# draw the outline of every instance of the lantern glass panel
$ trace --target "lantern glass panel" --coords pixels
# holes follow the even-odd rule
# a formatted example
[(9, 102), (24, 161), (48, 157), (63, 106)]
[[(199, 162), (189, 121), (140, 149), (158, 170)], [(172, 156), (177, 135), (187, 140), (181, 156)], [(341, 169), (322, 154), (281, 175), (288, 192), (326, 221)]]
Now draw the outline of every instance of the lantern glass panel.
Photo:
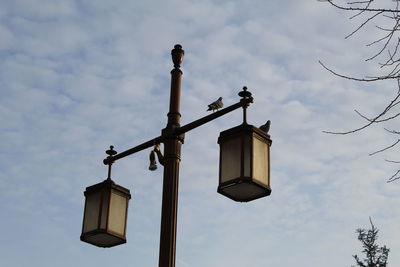
[(94, 230), (98, 228), (98, 223), (100, 211), (101, 194), (100, 192), (96, 192), (96, 193), (88, 195), (86, 198), (85, 210), (84, 215), (84, 220), (83, 231), (84, 233), (90, 231)]
[(106, 190), (103, 190), (102, 195), (102, 201), (101, 212), (100, 227), (98, 228), (102, 229), (106, 229), (107, 227), (107, 218), (109, 211), (109, 203), (110, 193), (110, 189)]
[(241, 150), (242, 144), (240, 136), (238, 136), (225, 141), (221, 145), (221, 183), (240, 177), (241, 173)]
[(120, 194), (117, 190), (112, 190), (111, 194), (110, 203), (110, 209), (109, 216), (108, 229), (122, 236), (125, 234), (125, 227), (127, 211), (127, 203), (128, 199)]
[(242, 165), (243, 171), (243, 177), (251, 177), (251, 152), (252, 146), (251, 148), (252, 142), (251, 137), (250, 135), (246, 135), (242, 138), (244, 138), (243, 147), (243, 167)]
[(259, 138), (255, 137), (253, 139), (253, 154), (254, 152), (253, 161), (253, 179), (263, 184), (264, 185), (268, 185), (268, 180), (267, 182), (269, 170), (268, 161), (268, 153), (269, 149), (268, 144), (262, 141)]

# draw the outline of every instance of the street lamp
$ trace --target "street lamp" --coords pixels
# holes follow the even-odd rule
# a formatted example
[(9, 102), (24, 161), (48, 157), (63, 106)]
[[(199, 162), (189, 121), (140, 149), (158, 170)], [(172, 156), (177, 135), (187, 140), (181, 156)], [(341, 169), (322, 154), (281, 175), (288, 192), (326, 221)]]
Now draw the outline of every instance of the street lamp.
[[(246, 110), (249, 104), (243, 105), (243, 124), (224, 131), (220, 133), (218, 140), (220, 147), (220, 156), (219, 185), (217, 191), (222, 194), (233, 200), (241, 202), (246, 202), (270, 195), (271, 191), (270, 184), (270, 148), (272, 141), (268, 133), (271, 121), (267, 121), (268, 129), (265, 125), (260, 128), (247, 124), (247, 115)], [(243, 87), (243, 91), (238, 94), (245, 100), (250, 99), (252, 103), (252, 94), (247, 89), (247, 87)]]
[(272, 142), (269, 135), (263, 131), (251, 125), (243, 124), (236, 127), (221, 132), (218, 141), (220, 148), (220, 170), (218, 192), (236, 201), (245, 202), (269, 195), (271, 193), (269, 177), (270, 172), (269, 149)]
[[(171, 86), (169, 111), (167, 115), (168, 119), (166, 127), (161, 131), (161, 135), (118, 154), (113, 149), (107, 150), (108, 157), (102, 162), (109, 166), (108, 177), (106, 181), (87, 188), (85, 193), (86, 199), (85, 204), (84, 219), (81, 240), (102, 247), (109, 247), (126, 242), (125, 233), (128, 202), (130, 198), (129, 190), (117, 185), (111, 181), (111, 166), (115, 161), (148, 148), (155, 146), (150, 155), (150, 171), (157, 168), (154, 151), (156, 152), (160, 163), (164, 167), (163, 176), (163, 187), (160, 240), (159, 267), (175, 267), (178, 198), (179, 166), (181, 159), (181, 146), (184, 141), (185, 133), (222, 116), (239, 108), (243, 108), (243, 124), (220, 133), (218, 141), (220, 145), (220, 180), (218, 188), (218, 192), (236, 201), (249, 201), (271, 194), (270, 183), (269, 148), (272, 142), (267, 132), (246, 123), (246, 109), (253, 101), (251, 94), (245, 86), (239, 94), (241, 101), (183, 126), (180, 125), (180, 101), (182, 73), (180, 66), (183, 60), (184, 52), (181, 45), (176, 45), (171, 52), (174, 68), (171, 72)], [(159, 149), (159, 143), (164, 143), (164, 156)]]
[[(85, 197), (85, 203), (83, 224), (82, 229), (81, 240), (99, 247), (111, 247), (125, 243), (126, 243), (126, 227), (128, 207), (128, 202), (131, 197), (129, 189), (120, 186), (111, 180), (111, 165), (110, 163), (107, 179), (100, 183), (87, 187), (84, 193)], [(110, 156), (117, 154), (112, 145), (106, 152)]]

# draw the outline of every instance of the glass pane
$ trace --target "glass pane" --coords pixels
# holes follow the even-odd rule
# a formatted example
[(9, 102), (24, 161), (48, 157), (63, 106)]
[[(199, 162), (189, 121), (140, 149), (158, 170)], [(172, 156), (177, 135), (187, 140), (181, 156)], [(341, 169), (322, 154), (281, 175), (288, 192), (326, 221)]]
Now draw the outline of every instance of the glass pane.
[(96, 193), (86, 196), (86, 197), (84, 221), (83, 228), (83, 233), (93, 230), (97, 229), (100, 211), (100, 193)]
[(251, 175), (250, 165), (251, 159), (251, 145), (252, 145), (251, 141), (251, 137), (249, 135), (245, 135), (247, 136), (244, 136), (244, 145), (243, 149), (244, 151), (243, 166), (244, 170), (243, 171), (243, 176), (246, 177), (250, 177)]
[(103, 190), (102, 196), (103, 200), (102, 201), (101, 214), (100, 229), (106, 229), (107, 223), (107, 219), (109, 206), (110, 192), (111, 190), (109, 189), (104, 191)]
[(268, 160), (269, 162), (268, 155), (269, 150), (267, 144), (257, 138), (253, 137), (253, 179), (265, 185), (268, 185), (268, 177), (269, 171)]
[(117, 191), (116, 190), (112, 190), (111, 194), (109, 215), (108, 230), (116, 233), (122, 236), (124, 236), (125, 232), (125, 227), (127, 208), (127, 202), (128, 200), (124, 197)]
[(221, 145), (221, 167), (220, 165), (221, 171), (221, 183), (240, 177), (241, 165), (240, 167), (241, 155), (241, 137), (237, 137), (223, 142)]

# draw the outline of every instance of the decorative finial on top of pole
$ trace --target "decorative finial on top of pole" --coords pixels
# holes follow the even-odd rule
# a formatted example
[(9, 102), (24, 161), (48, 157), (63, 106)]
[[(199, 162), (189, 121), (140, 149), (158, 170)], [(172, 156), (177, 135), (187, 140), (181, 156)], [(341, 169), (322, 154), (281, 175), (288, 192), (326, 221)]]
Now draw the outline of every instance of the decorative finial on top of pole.
[(182, 63), (184, 55), (184, 50), (183, 50), (181, 45), (180, 44), (176, 44), (171, 52), (172, 58), (174, 65), (174, 67), (179, 69), (180, 68), (180, 64)]

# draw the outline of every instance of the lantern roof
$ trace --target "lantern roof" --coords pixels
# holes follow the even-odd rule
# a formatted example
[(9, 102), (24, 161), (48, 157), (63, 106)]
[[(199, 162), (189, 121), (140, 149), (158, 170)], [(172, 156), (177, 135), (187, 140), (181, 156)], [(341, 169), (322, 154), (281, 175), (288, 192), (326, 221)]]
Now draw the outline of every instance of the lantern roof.
[(222, 138), (237, 134), (244, 133), (242, 132), (249, 133), (253, 133), (253, 132), (257, 134), (265, 139), (269, 140), (270, 143), (272, 143), (272, 141), (269, 134), (264, 131), (260, 130), (259, 128), (249, 124), (242, 124), (237, 126), (226, 130), (221, 132), (219, 138)]
[(94, 185), (87, 187), (85, 192), (84, 193), (85, 196), (92, 193), (97, 192), (103, 189), (113, 189), (122, 193), (128, 196), (128, 199), (132, 199), (131, 198), (130, 190), (117, 184), (113, 181), (114, 180), (109, 179), (104, 180), (104, 181)]

